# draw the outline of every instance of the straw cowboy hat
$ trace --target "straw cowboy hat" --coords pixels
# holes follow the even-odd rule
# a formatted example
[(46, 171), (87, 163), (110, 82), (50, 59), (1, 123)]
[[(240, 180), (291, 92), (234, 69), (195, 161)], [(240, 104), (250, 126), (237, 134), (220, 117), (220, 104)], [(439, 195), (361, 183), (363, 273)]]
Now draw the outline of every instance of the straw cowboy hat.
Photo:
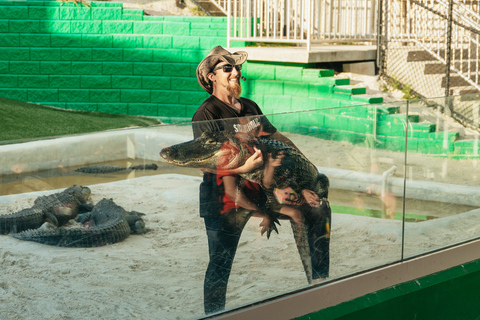
[(207, 75), (212, 72), (213, 68), (220, 62), (225, 62), (234, 66), (243, 64), (246, 60), (248, 55), (247, 52), (241, 51), (231, 53), (226, 50), (219, 45), (211, 50), (208, 54), (199, 64), (196, 70), (197, 79), (202, 88), (210, 94), (214, 93), (213, 92), (212, 82), (208, 79)]

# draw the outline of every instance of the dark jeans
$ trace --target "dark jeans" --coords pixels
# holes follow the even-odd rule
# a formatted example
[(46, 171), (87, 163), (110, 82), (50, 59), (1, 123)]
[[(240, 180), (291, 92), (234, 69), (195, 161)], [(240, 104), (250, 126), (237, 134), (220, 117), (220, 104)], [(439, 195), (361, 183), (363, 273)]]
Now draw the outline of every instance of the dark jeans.
[(225, 306), (227, 285), (238, 244), (244, 224), (233, 223), (227, 218), (226, 214), (215, 218), (204, 218), (208, 240), (209, 254), (209, 263), (206, 271), (204, 283), (204, 309), (206, 314), (224, 310)]

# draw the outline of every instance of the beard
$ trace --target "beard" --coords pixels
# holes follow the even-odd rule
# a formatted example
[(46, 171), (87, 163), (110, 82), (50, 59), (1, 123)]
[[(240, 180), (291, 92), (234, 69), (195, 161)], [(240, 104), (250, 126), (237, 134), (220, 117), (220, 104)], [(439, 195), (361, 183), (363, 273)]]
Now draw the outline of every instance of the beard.
[(238, 99), (239, 98), (242, 91), (241, 86), (239, 80), (237, 83), (233, 84), (229, 84), (227, 87), (228, 92), (233, 96)]

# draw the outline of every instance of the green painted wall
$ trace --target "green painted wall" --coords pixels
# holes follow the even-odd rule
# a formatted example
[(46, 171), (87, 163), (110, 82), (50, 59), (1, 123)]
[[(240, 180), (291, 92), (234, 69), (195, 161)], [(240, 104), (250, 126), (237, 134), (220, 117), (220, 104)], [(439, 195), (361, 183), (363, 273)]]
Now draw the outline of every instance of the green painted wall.
[(297, 318), (297, 320), (328, 320), (332, 319), (345, 320), (382, 320), (386, 319), (397, 320), (415, 319), (424, 320), (437, 320), (442, 319), (457, 320), (480, 319), (480, 261), (475, 261), (409, 282), (397, 285), (314, 313)]
[[(198, 63), (216, 45), (226, 46), (226, 17), (145, 16), (142, 9), (124, 9), (121, 2), (90, 2), (90, 7), (49, 0), (41, 1), (22, 1), (0, 0), (0, 96), (62, 108), (157, 117), (167, 121), (188, 121), (199, 105), (208, 95), (197, 83), (195, 72)], [(372, 140), (372, 134), (376, 134), (376, 147), (394, 151), (403, 151), (405, 147), (405, 116), (401, 115), (398, 107), (382, 108), (378, 114), (368, 105), (382, 102), (382, 98), (365, 95), (365, 88), (350, 85), (350, 79), (334, 77), (333, 70), (316, 69), (313, 65), (264, 62), (247, 62), (242, 73), (249, 79), (243, 85), (243, 95), (256, 101), (266, 114), (312, 110), (325, 110), (293, 115), (279, 125), (282, 130), (312, 134), (323, 138), (360, 143)], [(408, 151), (460, 158), (478, 157), (478, 143), (471, 141), (457, 142), (458, 134), (450, 133), (447, 145), (443, 144), (443, 135), (435, 133), (435, 124), (418, 123), (418, 118), (410, 117)], [(245, 42), (236, 42), (233, 46), (245, 46)]]
[(164, 17), (144, 16), (143, 10), (123, 9), (122, 3), (106, 2), (91, 2), (91, 7), (53, 1), (0, 1), (0, 96), (63, 108), (138, 115), (189, 118), (195, 109), (207, 96), (196, 82), (195, 71), (198, 62), (215, 45), (226, 45), (226, 22), (225, 18), (180, 17), (174, 16)]

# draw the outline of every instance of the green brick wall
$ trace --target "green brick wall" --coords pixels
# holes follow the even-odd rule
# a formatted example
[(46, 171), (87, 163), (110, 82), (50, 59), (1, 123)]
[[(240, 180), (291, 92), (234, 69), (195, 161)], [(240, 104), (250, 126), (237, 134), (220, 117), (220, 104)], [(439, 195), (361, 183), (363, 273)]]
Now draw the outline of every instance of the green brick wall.
[(92, 2), (90, 7), (54, 1), (0, 1), (0, 96), (64, 108), (163, 117), (190, 118), (195, 108), (208, 96), (196, 82), (195, 69), (199, 62), (214, 45), (226, 45), (226, 19), (205, 17), (145, 16), (143, 10), (124, 9), (122, 3), (106, 2)]
[[(226, 46), (226, 17), (145, 16), (140, 9), (124, 9), (121, 2), (91, 2), (89, 7), (56, 1), (24, 1), (0, 0), (0, 96), (68, 109), (151, 116), (167, 120), (171, 118), (188, 120), (208, 94), (197, 83), (195, 72), (197, 65), (208, 52), (217, 45)], [(248, 81), (243, 83), (243, 95), (256, 101), (266, 114), (313, 110), (325, 110), (293, 115), (278, 125), (280, 129), (313, 134), (326, 138), (361, 143), (372, 134), (376, 134), (378, 147), (399, 151), (405, 148), (405, 125), (396, 107), (374, 114), (368, 104), (381, 103), (383, 98), (366, 95), (366, 88), (351, 85), (348, 78), (334, 77), (333, 70), (316, 68), (312, 65), (264, 62), (247, 62), (242, 70)], [(434, 135), (434, 125), (418, 123), (418, 119), (410, 118), (413, 141), (406, 148), (419, 152), (431, 152), (441, 155), (453, 153), (455, 157), (471, 157), (479, 149), (468, 145), (454, 144), (457, 137), (452, 136), (446, 149), (442, 137)], [(245, 42), (237, 42), (233, 46), (245, 46)]]

